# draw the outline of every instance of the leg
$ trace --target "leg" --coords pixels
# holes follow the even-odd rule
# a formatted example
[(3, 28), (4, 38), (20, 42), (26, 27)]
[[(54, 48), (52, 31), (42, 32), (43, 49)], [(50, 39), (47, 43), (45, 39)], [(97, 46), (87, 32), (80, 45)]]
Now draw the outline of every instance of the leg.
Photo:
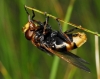
[(28, 15), (28, 20), (30, 23), (30, 15), (27, 10), (25, 6), (24, 5), (25, 10)]
[(38, 26), (43, 26), (43, 23), (39, 21), (33, 19), (35, 16), (34, 10), (32, 10), (32, 14), (33, 13), (31, 20), (32, 18), (32, 21), (38, 24), (40, 25)]
[(47, 27), (49, 19), (49, 16), (47, 16), (47, 13), (45, 13), (46, 19), (44, 23), (44, 27), (43, 34), (45, 34), (45, 31)]
[(59, 36), (64, 39), (67, 43), (71, 44), (71, 41), (67, 34), (63, 33), (62, 31), (62, 27), (59, 21), (59, 18), (55, 19), (57, 20), (59, 26), (59, 30), (60, 32)]
[[(59, 27), (59, 31), (62, 32), (62, 27), (59, 21), (59, 18), (55, 19), (57, 20)], [(66, 31), (64, 32), (67, 33), (68, 33), (73, 31), (79, 28), (74, 28)]]
[(66, 34), (71, 32), (79, 28), (73, 28), (64, 32)]
[(62, 27), (59, 21), (59, 18), (57, 18), (56, 21), (58, 22), (59, 30), (62, 34)]
[(48, 23), (49, 19), (49, 15), (48, 17), (46, 12), (44, 13), (46, 18), (45, 22)]
[(34, 10), (32, 10), (33, 15), (32, 16), (32, 21), (36, 22), (36, 23), (40, 25), (38, 26), (43, 26), (44, 28), (45, 29), (48, 23), (49, 18), (46, 14), (45, 12), (46, 19), (47, 20), (43, 23), (39, 21), (37, 21), (33, 19), (35, 16)]
[(24, 7), (26, 12), (29, 16), (29, 14), (25, 6)]
[(32, 10), (33, 15), (32, 16), (32, 21), (35, 16), (34, 10)]

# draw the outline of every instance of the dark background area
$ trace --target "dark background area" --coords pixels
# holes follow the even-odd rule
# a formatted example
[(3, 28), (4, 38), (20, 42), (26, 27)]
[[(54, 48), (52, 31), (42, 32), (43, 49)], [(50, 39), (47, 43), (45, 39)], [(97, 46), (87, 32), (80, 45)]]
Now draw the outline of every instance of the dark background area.
[[(82, 25), (82, 27), (86, 28), (95, 32), (96, 32), (100, 33), (100, 0), (1, 0), (0, 3), (0, 79), (48, 79), (50, 78), (51, 70), (54, 59), (54, 57), (50, 56), (38, 49), (34, 46), (30, 42), (25, 39), (24, 34), (22, 31), (22, 27), (28, 22), (28, 18), (26, 13), (24, 9), (24, 5), (26, 5), (51, 14), (62, 19), (65, 19), (66, 13), (68, 9), (68, 8), (71, 4), (73, 8), (72, 12), (70, 14), (69, 22), (71, 22), (77, 25)], [(69, 64), (61, 59), (59, 62), (57, 71), (56, 75), (56, 79), (97, 79), (97, 76), (95, 62), (95, 39), (93, 34), (85, 32), (88, 38), (86, 43), (81, 47), (74, 51), (72, 52), (78, 53), (76, 54), (89, 62), (89, 65), (86, 65), (90, 68), (91, 72), (91, 73), (86, 72)], [(57, 23), (54, 19), (50, 18), (50, 22), (49, 22), (53, 29), (58, 30), (58, 26)], [(43, 22), (45, 20), (45, 16), (36, 12), (35, 11), (36, 16), (35, 19)], [(68, 29), (70, 28), (74, 28), (72, 26), (68, 26)], [(84, 32), (83, 30), (79, 30), (77, 31)], [(28, 10), (30, 13), (31, 15), (31, 10)], [(75, 2), (72, 4), (71, 3), (71, 2)], [(63, 29), (66, 30), (68, 30), (67, 29)]]

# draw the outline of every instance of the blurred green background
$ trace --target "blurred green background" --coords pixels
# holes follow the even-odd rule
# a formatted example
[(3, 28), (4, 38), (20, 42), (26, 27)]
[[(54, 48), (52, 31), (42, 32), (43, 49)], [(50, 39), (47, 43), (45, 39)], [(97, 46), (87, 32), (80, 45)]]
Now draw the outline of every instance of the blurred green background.
[[(32, 42), (26, 40), (22, 31), (22, 28), (28, 21), (27, 15), (24, 9), (24, 5), (30, 6), (45, 12), (47, 12), (53, 15), (62, 19), (65, 19), (65, 16), (69, 17), (66, 19), (73, 23), (79, 25), (83, 25), (81, 26), (90, 30), (95, 31), (99, 33), (100, 29), (100, 0), (1, 0), (0, 3), (0, 79), (50, 79), (51, 69), (52, 71), (52, 66), (54, 59), (54, 57), (50, 56), (38, 49), (34, 46), (30, 43)], [(86, 32), (88, 40), (87, 41), (83, 46), (77, 49), (77, 51), (72, 51), (77, 53), (77, 55), (83, 58), (91, 64), (88, 65), (89, 69), (90, 67), (91, 73), (86, 72), (75, 67), (62, 60), (60, 60), (58, 65), (55, 79), (97, 79), (96, 69), (95, 62), (95, 49), (94, 35)], [(58, 26), (56, 21), (54, 19), (50, 18), (50, 24), (54, 30), (55, 29), (58, 30)], [(35, 12), (36, 16), (35, 19), (43, 22), (45, 19), (44, 15), (38, 14), (40, 13)], [(70, 5), (72, 7), (72, 11), (69, 11), (69, 15), (68, 13), (68, 9)], [(73, 28), (72, 26), (68, 26), (68, 28)], [(30, 12), (31, 14), (31, 10), (27, 10)], [(81, 31), (83, 30), (78, 30)]]

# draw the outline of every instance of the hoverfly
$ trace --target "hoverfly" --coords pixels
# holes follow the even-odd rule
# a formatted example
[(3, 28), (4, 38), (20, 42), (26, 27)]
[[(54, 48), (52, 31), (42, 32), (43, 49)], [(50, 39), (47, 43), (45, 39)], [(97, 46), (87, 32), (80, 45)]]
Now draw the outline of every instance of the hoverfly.
[(88, 64), (88, 62), (87, 62), (83, 59), (76, 55), (70, 52), (70, 51), (79, 47), (85, 43), (87, 39), (85, 34), (80, 32), (74, 33), (70, 33), (76, 29), (78, 28), (74, 28), (70, 30), (63, 32), (62, 33), (61, 26), (59, 20), (60, 19), (56, 19), (58, 23), (59, 29), (59, 31), (54, 31), (48, 23), (49, 19), (49, 15), (48, 17), (45, 12), (46, 19), (45, 22), (41, 22), (41, 21), (34, 20), (35, 14), (33, 10), (32, 11), (33, 15), (31, 19), (30, 16), (30, 15), (26, 9), (25, 7), (26, 12), (28, 15), (28, 23), (23, 27), (23, 31), (27, 40), (31, 41), (33, 45), (40, 49), (41, 50), (48, 53), (49, 54), (54, 55), (52, 54), (56, 55), (62, 59), (68, 62), (69, 63), (73, 64), (75, 66), (88, 72), (90, 72), (90, 69), (83, 64)]

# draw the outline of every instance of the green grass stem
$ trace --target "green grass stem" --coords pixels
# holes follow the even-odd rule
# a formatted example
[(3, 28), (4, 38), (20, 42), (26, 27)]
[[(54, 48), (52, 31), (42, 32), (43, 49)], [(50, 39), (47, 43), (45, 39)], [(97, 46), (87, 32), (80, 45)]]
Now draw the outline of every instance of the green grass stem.
[(59, 57), (55, 56), (54, 55), (54, 60), (53, 61), (51, 70), (50, 77), (49, 79), (56, 79), (57, 72), (59, 64), (59, 59), (60, 61)]
[(95, 37), (95, 57), (96, 67), (97, 75), (97, 79), (100, 79), (100, 67), (99, 54), (99, 39), (96, 35)]

